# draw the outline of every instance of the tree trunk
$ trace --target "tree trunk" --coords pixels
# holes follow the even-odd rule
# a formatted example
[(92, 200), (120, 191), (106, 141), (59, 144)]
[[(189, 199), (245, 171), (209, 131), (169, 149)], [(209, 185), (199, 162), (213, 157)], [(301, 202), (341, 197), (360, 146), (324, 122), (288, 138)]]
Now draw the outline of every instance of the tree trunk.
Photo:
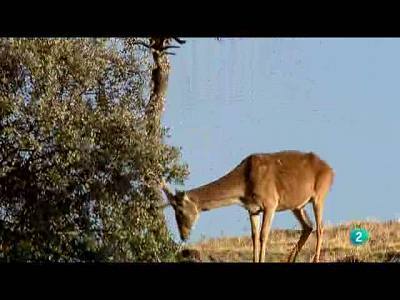
[(146, 116), (148, 120), (148, 134), (157, 138), (161, 138), (160, 132), (158, 132), (161, 128), (161, 119), (164, 107), (169, 75), (170, 67), (168, 56), (164, 50), (168, 45), (170, 39), (164, 38), (151, 38), (150, 43), (154, 64), (151, 77), (152, 87), (150, 98), (146, 108)]
[[(178, 48), (178, 46), (170, 46), (171, 38), (150, 38), (150, 43), (149, 47), (152, 51), (153, 63), (153, 68), (151, 76), (151, 94), (145, 110), (146, 117), (148, 121), (147, 124), (147, 130), (148, 136), (161, 142), (162, 135), (161, 132), (162, 127), (161, 120), (164, 109), (170, 69), (170, 65), (168, 55), (173, 54), (166, 51), (167, 49), (174, 48)], [(160, 182), (151, 182), (151, 183), (157, 191), (159, 195), (160, 203), (164, 202), (163, 201), (162, 195), (160, 187)], [(167, 230), (166, 222), (164, 214), (160, 210), (160, 215), (165, 225), (162, 230)], [(185, 41), (175, 38), (174, 40), (180, 44), (186, 43)]]
[[(168, 49), (175, 48), (179, 48), (179, 46), (170, 45), (173, 39), (169, 38), (151, 38), (149, 47), (151, 48), (154, 64), (151, 77), (152, 85), (152, 89), (149, 101), (146, 108), (146, 116), (151, 123), (154, 124), (153, 128), (148, 128), (149, 133), (158, 133), (153, 131), (156, 128), (161, 128), (161, 119), (164, 108), (166, 94), (170, 69), (170, 65), (168, 55), (173, 53), (167, 52)], [(186, 42), (178, 38), (174, 38), (175, 41), (180, 44), (184, 44)]]

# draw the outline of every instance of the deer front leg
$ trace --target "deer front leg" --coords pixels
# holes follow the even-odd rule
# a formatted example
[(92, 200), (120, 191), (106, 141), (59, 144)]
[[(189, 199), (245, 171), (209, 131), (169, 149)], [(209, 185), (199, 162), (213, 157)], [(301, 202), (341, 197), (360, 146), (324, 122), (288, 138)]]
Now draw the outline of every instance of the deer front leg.
[(272, 208), (270, 208), (264, 209), (263, 219), (261, 231), (261, 245), (260, 262), (265, 262), (266, 249), (266, 245), (268, 240), (270, 230), (276, 207)]
[(260, 216), (257, 214), (253, 214), (249, 211), (250, 218), (251, 224), (252, 235), (253, 249), (253, 262), (259, 262), (260, 248), (260, 233), (259, 226)]

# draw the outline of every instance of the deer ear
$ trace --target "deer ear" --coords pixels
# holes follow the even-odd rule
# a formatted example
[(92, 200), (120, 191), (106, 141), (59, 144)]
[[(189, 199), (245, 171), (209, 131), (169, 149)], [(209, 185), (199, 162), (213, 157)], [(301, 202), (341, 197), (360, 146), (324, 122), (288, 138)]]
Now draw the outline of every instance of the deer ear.
[(192, 201), (186, 193), (186, 191), (183, 196), (183, 200), (186, 201), (190, 201), (188, 202)]
[(178, 201), (183, 199), (185, 194), (185, 192), (183, 191), (181, 191), (177, 189), (175, 189), (175, 195)]
[(176, 196), (172, 195), (168, 196), (170, 197), (167, 197), (169, 202), (172, 206), (175, 206), (177, 201)]
[(188, 198), (188, 197), (185, 191), (181, 191), (176, 189), (175, 191), (175, 195), (176, 203), (179, 204), (187, 201), (191, 201)]
[(165, 182), (164, 179), (161, 184), (161, 187), (167, 197), (168, 201), (171, 205), (174, 205), (176, 202), (176, 195), (173, 194), (171, 190)]

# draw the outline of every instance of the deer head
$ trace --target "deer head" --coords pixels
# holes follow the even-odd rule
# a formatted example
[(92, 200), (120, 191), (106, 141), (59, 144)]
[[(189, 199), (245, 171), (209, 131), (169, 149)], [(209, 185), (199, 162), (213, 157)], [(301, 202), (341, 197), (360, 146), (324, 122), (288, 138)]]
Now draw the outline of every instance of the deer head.
[(188, 196), (186, 192), (176, 190), (175, 194), (170, 190), (164, 180), (161, 185), (162, 189), (167, 197), (169, 203), (165, 204), (160, 208), (164, 208), (170, 205), (173, 207), (181, 239), (184, 241), (188, 239), (192, 228), (199, 216), (199, 212), (195, 202)]

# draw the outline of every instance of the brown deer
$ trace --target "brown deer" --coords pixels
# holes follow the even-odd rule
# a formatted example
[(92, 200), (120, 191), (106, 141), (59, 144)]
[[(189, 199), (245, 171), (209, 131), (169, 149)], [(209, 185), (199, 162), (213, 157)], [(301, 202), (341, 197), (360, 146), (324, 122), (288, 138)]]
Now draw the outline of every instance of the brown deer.
[[(265, 262), (266, 246), (272, 222), (275, 212), (291, 210), (302, 226), (302, 232), (299, 240), (288, 257), (288, 262), (294, 262), (298, 254), (313, 230), (313, 226), (304, 208), (306, 204), (312, 203), (316, 222), (316, 231), (317, 241), (313, 262), (319, 262), (323, 231), (322, 221), (324, 202), (333, 182), (334, 174), (333, 170), (328, 164), (313, 153), (305, 153), (297, 151), (284, 151), (275, 153), (259, 154), (253, 154), (245, 158), (239, 165), (224, 176), (208, 184), (186, 191), (178, 191), (174, 194), (163, 181), (162, 188), (167, 197), (169, 203), (163, 206), (173, 205), (181, 239), (186, 241), (190, 234), (191, 228), (198, 218), (200, 212), (234, 204), (239, 204), (248, 210), (251, 224), (253, 248), (253, 262)], [(260, 231), (259, 226), (260, 220), (260, 213), (264, 213)]]

